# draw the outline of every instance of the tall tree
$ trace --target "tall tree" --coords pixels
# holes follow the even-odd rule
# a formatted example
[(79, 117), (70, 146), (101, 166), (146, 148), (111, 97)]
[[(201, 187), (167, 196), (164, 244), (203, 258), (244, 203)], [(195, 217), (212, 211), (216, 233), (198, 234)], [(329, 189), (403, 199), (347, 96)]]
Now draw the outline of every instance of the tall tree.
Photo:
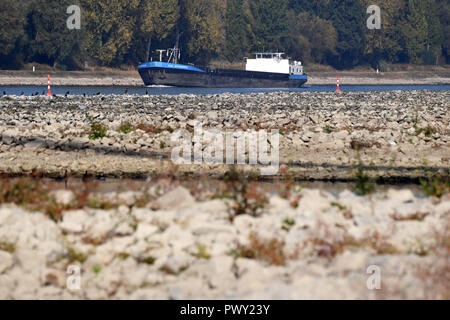
[(69, 16), (66, 9), (75, 2), (71, 0), (58, 0), (50, 2), (43, 0), (33, 0), (30, 5), (27, 17), (28, 22), (26, 27), (27, 39), (27, 45), (25, 50), (28, 56), (28, 60), (44, 63), (64, 68), (65, 67), (72, 69), (81, 67), (81, 63), (80, 58), (83, 54), (83, 32), (79, 30), (69, 30), (67, 26), (67, 20)]
[[(366, 28), (365, 35), (366, 39), (365, 46), (365, 52), (367, 59), (372, 65), (374, 67), (379, 68), (382, 60), (393, 62), (405, 62), (406, 56), (404, 53), (404, 48), (405, 42), (402, 33), (402, 29), (406, 24), (405, 18), (406, 4), (405, 0), (380, 0), (376, 1), (370, 0), (364, 0), (364, 6), (367, 7), (373, 4), (378, 5), (381, 10), (381, 29), (376, 29), (370, 30)], [(367, 14), (366, 19), (369, 18)]]
[(152, 0), (150, 1), (143, 1), (142, 20), (141, 29), (147, 34), (160, 40), (167, 38), (169, 34), (173, 31), (176, 26), (179, 19), (179, 11), (178, 0)]
[(422, 55), (426, 47), (428, 36), (428, 26), (426, 16), (426, 7), (423, 0), (408, 0), (407, 16), (405, 25), (403, 29), (403, 35), (406, 40), (405, 46), (409, 59), (409, 63), (419, 64), (423, 62)]
[(255, 37), (256, 43), (253, 44), (253, 50), (262, 50), (266, 51), (275, 50), (282, 50), (284, 41), (287, 36), (287, 28), (286, 17), (288, 6), (288, 0), (252, 0), (248, 3), (250, 4), (251, 14), (250, 19)]
[(22, 37), (28, 4), (22, 2), (6, 1), (0, 1), (0, 22), (1, 20), (0, 29), (0, 67), (18, 67), (22, 61), (20, 55), (20, 41)]
[(174, 33), (180, 18), (179, 1), (177, 0), (157, 0), (147, 1), (141, 0), (137, 12), (137, 18), (136, 28), (134, 31), (133, 42), (126, 57), (135, 62), (141, 62), (147, 59), (151, 52), (151, 47), (157, 45), (161, 45), (165, 47), (167, 39), (171, 37)]
[(227, 60), (231, 62), (235, 61), (243, 57), (247, 53), (248, 49), (248, 37), (247, 33), (248, 23), (245, 13), (243, 0), (227, 0), (226, 23), (226, 39), (225, 50), (224, 54)]
[(184, 34), (184, 38), (187, 43), (188, 55), (203, 63), (207, 63), (212, 57), (218, 54), (223, 50), (225, 33), (225, 3), (221, 0), (182, 0), (182, 12), (184, 16), (184, 25), (188, 29)]
[(289, 48), (290, 54), (307, 62), (312, 61), (318, 63), (326, 63), (326, 57), (331, 54), (335, 54), (335, 50), (337, 43), (337, 33), (331, 22), (320, 18), (306, 12), (302, 12), (298, 15), (292, 10), (288, 12), (287, 19), (289, 35)]
[(439, 17), (440, 23), (442, 27), (442, 31), (443, 35), (442, 44), (443, 54), (446, 58), (448, 63), (450, 63), (450, 4), (448, 0), (438, 0), (437, 5), (438, 9), (437, 10)]
[(427, 32), (426, 45), (423, 56), (424, 63), (429, 64), (437, 64), (439, 56), (441, 55), (443, 42), (443, 29), (438, 16), (437, 9), (438, 9), (437, 4), (435, 0), (429, 0), (425, 3), (425, 7), (427, 26)]
[(100, 65), (113, 66), (119, 66), (124, 62), (124, 58), (132, 46), (134, 40), (134, 34), (140, 0), (118, 0), (114, 1), (104, 0), (84, 0), (84, 10), (86, 17), (88, 50), (90, 54)]
[(344, 1), (329, 1), (327, 5), (327, 10), (321, 13), (322, 18), (332, 21), (335, 28), (338, 33), (338, 42), (336, 48), (336, 53), (331, 61), (332, 65), (337, 68), (349, 68), (358, 65), (362, 60), (364, 49), (364, 43), (365, 41), (364, 34), (366, 27), (366, 9), (360, 0), (346, 0)]

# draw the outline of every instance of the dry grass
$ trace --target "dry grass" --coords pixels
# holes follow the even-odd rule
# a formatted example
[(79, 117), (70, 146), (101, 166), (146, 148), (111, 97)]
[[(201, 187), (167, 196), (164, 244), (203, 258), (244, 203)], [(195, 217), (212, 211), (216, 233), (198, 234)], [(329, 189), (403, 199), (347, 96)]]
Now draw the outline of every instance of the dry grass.
[(232, 251), (232, 255), (236, 257), (260, 260), (265, 262), (271, 265), (277, 265), (282, 266), (286, 264), (287, 260), (292, 260), (297, 258), (297, 253), (292, 254), (288, 254), (285, 249), (285, 242), (279, 239), (274, 238), (270, 239), (264, 239), (260, 237), (255, 233), (251, 233), (249, 236), (250, 241), (248, 245), (238, 245), (236, 249)]
[(449, 177), (435, 176), (430, 175), (427, 178), (420, 181), (421, 183), (422, 189), (425, 195), (434, 197), (441, 198), (445, 195), (450, 193), (450, 181)]
[(139, 123), (134, 129), (134, 130), (138, 129), (147, 133), (156, 134), (163, 133), (161, 132), (167, 131), (171, 134), (174, 130), (172, 128), (168, 127), (164, 128), (155, 126), (156, 125), (145, 123)]
[(430, 215), (430, 213), (426, 212), (418, 212), (408, 215), (401, 215), (397, 213), (389, 215), (395, 221), (423, 221), (426, 217)]
[(12, 243), (6, 242), (0, 242), (0, 251), (5, 251), (10, 253), (14, 253), (16, 250), (16, 245)]
[(350, 142), (351, 149), (358, 151), (365, 149), (369, 149), (376, 145), (377, 148), (381, 148), (381, 143), (377, 141), (361, 140), (356, 139), (352, 139), (351, 144)]
[(225, 184), (225, 188), (217, 193), (213, 198), (223, 198), (232, 200), (232, 204), (230, 208), (230, 220), (233, 221), (236, 216), (244, 214), (255, 216), (259, 215), (265, 207), (268, 202), (265, 190), (261, 189), (257, 181), (252, 181), (252, 178), (245, 175), (244, 173), (237, 171), (232, 166), (231, 170), (226, 173), (224, 178)]
[[(450, 300), (450, 294), (450, 220), (447, 220), (440, 230), (435, 230), (433, 235), (434, 241), (434, 245), (427, 250), (426, 258), (412, 266), (412, 271), (415, 279), (414, 284), (415, 290), (419, 295), (419, 299), (434, 300)], [(408, 298), (403, 291), (405, 290), (398, 285), (390, 286), (389, 288), (383, 287), (381, 299), (393, 298), (400, 299)]]
[(349, 234), (345, 231), (339, 235), (331, 232), (328, 226), (323, 224), (319, 224), (316, 231), (313, 236), (303, 243), (303, 250), (309, 249), (312, 250), (312, 254), (318, 257), (325, 258), (330, 260), (347, 250), (354, 250), (366, 248), (372, 249), (375, 253), (384, 255), (389, 254), (398, 254), (399, 250), (390, 243), (387, 235), (382, 235), (376, 231), (362, 238), (358, 239)]
[[(65, 188), (73, 192), (75, 198), (70, 204), (64, 205), (56, 202), (52, 192), (61, 189), (56, 182), (48, 181), (43, 181), (36, 177), (28, 177), (14, 178), (4, 177), (0, 179), (0, 204), (5, 203), (13, 203), (30, 211), (37, 211), (46, 213), (52, 220), (57, 221), (61, 220), (64, 211), (86, 208), (109, 210), (114, 209), (120, 206), (119, 202), (114, 200), (108, 199), (101, 193), (96, 192), (97, 184), (88, 180), (83, 182), (82, 188), (73, 189), (71, 188)], [(136, 207), (144, 207), (154, 199), (146, 192), (142, 192), (142, 196), (137, 198), (132, 206)], [(141, 185), (136, 191), (141, 190), (147, 190)]]

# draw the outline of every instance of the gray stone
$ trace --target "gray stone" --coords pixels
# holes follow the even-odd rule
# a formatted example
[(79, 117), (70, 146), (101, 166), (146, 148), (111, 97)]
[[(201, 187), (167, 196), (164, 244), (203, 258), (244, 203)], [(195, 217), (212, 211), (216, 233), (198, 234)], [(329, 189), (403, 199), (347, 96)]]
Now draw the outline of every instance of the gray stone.
[(158, 199), (156, 203), (161, 209), (168, 210), (176, 210), (188, 207), (196, 202), (194, 198), (193, 198), (188, 190), (180, 186), (179, 186)]

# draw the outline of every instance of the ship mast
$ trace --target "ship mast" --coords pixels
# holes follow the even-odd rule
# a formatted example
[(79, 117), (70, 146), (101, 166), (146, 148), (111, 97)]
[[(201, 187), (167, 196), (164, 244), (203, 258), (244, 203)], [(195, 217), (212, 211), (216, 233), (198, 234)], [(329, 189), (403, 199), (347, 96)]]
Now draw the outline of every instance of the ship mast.
[(177, 28), (177, 32), (176, 41), (173, 49), (169, 49), (170, 53), (170, 56), (168, 61), (169, 63), (172, 62), (176, 64), (177, 64), (179, 59), (180, 59), (181, 53), (179, 47), (180, 33), (178, 27)]

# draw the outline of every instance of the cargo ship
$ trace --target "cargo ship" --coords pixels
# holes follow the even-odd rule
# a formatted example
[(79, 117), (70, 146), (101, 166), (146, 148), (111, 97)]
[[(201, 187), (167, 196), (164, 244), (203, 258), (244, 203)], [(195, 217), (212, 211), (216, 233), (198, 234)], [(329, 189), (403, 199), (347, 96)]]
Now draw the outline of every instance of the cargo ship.
[[(139, 73), (143, 81), (146, 86), (159, 85), (181, 87), (231, 88), (298, 88), (307, 82), (307, 76), (303, 71), (303, 67), (301, 62), (283, 58), (284, 53), (273, 53), (269, 52), (255, 53), (253, 58), (246, 58), (246, 65), (245, 70), (224, 69), (220, 69), (196, 66), (191, 64), (182, 64), (178, 63), (180, 56), (180, 50), (176, 48), (165, 50), (157, 50), (160, 55), (160, 61), (152, 61), (140, 64), (138, 68)], [(163, 60), (164, 53), (168, 59), (165, 63)]]

